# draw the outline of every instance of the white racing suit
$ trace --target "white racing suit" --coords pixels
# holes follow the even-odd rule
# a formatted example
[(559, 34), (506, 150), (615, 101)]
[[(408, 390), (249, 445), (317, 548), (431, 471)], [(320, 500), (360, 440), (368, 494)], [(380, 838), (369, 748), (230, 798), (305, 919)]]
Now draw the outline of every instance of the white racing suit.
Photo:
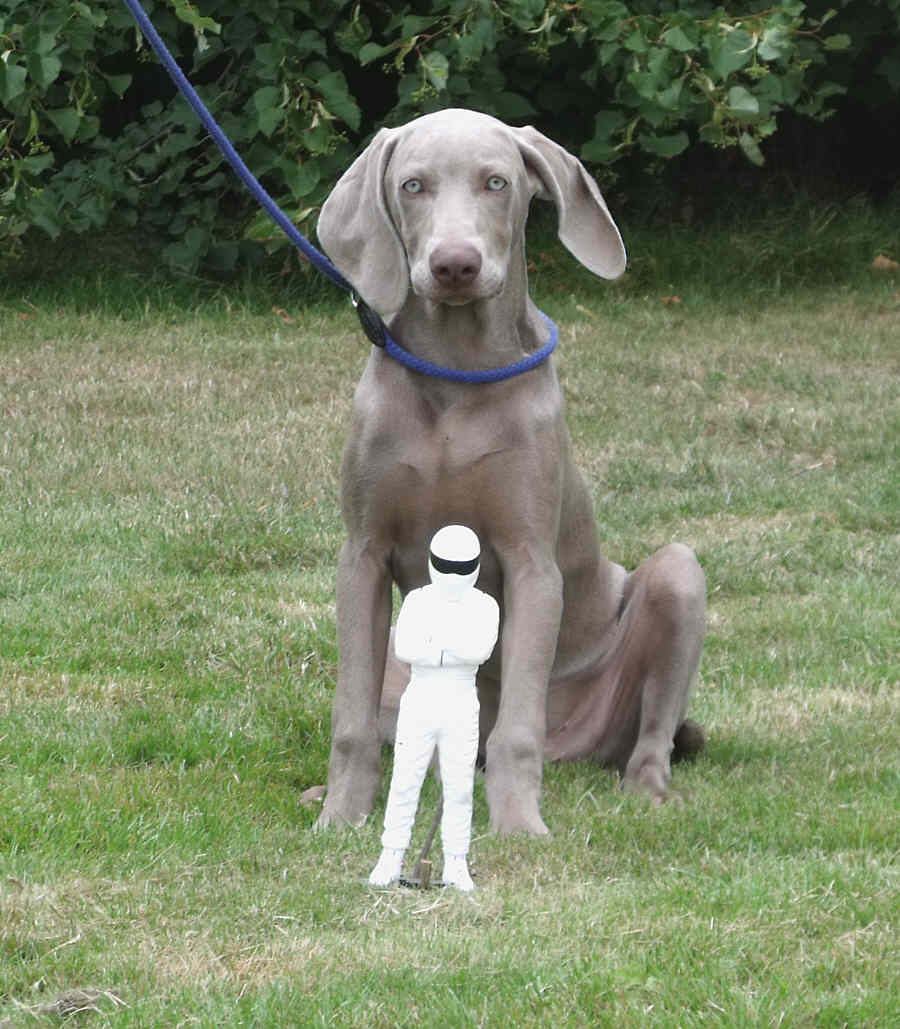
[(393, 773), (385, 814), (382, 857), (369, 881), (382, 886), (398, 876), (404, 850), (408, 847), (421, 788), (434, 751), (438, 750), (443, 796), (441, 829), (445, 882), (467, 890), (473, 888), (466, 865), (471, 836), (472, 798), (479, 731), (479, 706), (476, 688), (476, 669), (490, 656), (498, 636), (499, 612), (495, 599), (467, 584), (463, 590), (448, 588), (440, 580), (410, 593), (405, 599), (397, 623), (394, 640), (397, 657), (411, 665), (411, 680), (401, 699), (395, 740)]

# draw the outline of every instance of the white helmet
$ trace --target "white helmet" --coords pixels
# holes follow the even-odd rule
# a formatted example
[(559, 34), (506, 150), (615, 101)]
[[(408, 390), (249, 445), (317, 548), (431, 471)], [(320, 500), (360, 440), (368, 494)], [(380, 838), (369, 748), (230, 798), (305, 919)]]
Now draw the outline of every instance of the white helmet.
[(480, 544), (477, 536), (470, 528), (460, 525), (449, 525), (440, 529), (432, 538), (429, 556), (429, 572), (432, 584), (450, 600), (457, 600), (476, 583), (480, 568)]

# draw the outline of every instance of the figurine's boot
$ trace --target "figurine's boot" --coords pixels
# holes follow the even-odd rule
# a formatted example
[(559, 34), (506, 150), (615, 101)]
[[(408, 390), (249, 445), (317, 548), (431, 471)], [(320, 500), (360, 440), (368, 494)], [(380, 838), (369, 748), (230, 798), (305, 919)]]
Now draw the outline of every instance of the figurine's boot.
[(401, 878), (405, 849), (384, 848), (376, 865), (370, 874), (368, 882), (370, 886), (387, 887)]
[(444, 858), (444, 864), (442, 881), (445, 886), (451, 886), (465, 892), (470, 892), (474, 890), (475, 886), (468, 869), (466, 856), (446, 854)]

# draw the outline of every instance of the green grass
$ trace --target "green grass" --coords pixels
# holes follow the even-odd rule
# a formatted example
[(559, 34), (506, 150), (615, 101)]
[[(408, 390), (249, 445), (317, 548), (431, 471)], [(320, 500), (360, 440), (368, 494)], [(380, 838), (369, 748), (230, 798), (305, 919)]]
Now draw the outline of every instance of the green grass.
[[(560, 367), (578, 461), (587, 476), (605, 549), (630, 566), (674, 538), (695, 546), (710, 581), (709, 635), (692, 710), (710, 735), (705, 755), (675, 774), (685, 802), (654, 810), (619, 791), (614, 775), (586, 764), (547, 768), (543, 804), (549, 840), (490, 837), (482, 785), (476, 788), (473, 896), (369, 890), (362, 884), (379, 852), (379, 814), (358, 832), (315, 834), (300, 792), (325, 778), (330, 700), (337, 662), (332, 585), (341, 537), (336, 480), (350, 397), (366, 353), (350, 313), (296, 280), (214, 284), (149, 276), (128, 250), (85, 255), (74, 275), (60, 256), (9, 267), (0, 289), (0, 1025), (57, 1024), (51, 1006), (75, 988), (103, 990), (78, 1024), (122, 1026), (893, 1026), (900, 1001), (898, 982), (898, 632), (900, 544), (900, 277), (868, 268), (878, 252), (900, 260), (897, 210), (795, 210), (768, 224), (627, 232), (634, 263), (623, 284), (604, 286), (577, 272), (559, 248), (536, 249), (532, 277), (539, 302), (561, 325)], [(427, 783), (416, 839), (422, 839), (437, 792)]]

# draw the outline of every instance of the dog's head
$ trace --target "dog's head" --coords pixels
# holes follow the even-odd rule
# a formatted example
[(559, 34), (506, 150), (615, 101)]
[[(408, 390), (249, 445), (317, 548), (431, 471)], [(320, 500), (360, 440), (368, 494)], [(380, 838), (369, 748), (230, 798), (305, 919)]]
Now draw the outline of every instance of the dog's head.
[(506, 284), (510, 255), (523, 230), (531, 199), (536, 196), (553, 201), (558, 211), (560, 240), (585, 267), (604, 278), (616, 278), (624, 271), (626, 259), (621, 237), (594, 180), (575, 157), (531, 127), (513, 128), (489, 116), (472, 111), (449, 109), (419, 118), (398, 129), (382, 129), (339, 181), (323, 206), (317, 231), (325, 252), (371, 306), (386, 316), (402, 308), (410, 290), (439, 303), (462, 304), (499, 295)]

